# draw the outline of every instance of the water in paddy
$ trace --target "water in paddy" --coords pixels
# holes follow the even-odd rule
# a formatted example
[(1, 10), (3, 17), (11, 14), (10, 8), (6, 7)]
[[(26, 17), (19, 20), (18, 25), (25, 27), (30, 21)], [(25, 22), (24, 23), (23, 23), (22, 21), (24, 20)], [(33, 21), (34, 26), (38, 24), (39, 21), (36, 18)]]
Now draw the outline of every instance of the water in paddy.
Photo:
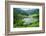
[(33, 18), (25, 18), (23, 19), (24, 23), (25, 24), (29, 24), (33, 22), (31, 21), (37, 21), (37, 19)]
[(23, 19), (24, 23), (25, 24), (30, 24), (32, 22), (32, 18), (25, 18)]

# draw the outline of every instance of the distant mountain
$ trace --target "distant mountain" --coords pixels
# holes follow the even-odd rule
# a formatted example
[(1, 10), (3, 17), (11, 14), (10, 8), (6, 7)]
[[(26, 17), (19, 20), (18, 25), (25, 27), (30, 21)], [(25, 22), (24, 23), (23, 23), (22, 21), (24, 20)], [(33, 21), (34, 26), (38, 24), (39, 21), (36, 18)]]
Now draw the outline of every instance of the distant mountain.
[(39, 13), (39, 9), (33, 9), (25, 10), (27, 11), (20, 9), (22, 8), (14, 8), (14, 12), (17, 14), (28, 15), (34, 14), (35, 13)]

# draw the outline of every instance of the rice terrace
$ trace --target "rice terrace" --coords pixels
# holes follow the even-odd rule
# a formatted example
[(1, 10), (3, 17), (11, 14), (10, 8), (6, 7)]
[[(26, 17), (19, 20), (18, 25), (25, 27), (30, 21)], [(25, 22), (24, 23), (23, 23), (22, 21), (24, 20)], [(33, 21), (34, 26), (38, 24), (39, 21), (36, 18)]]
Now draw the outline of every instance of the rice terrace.
[(29, 27), (39, 27), (39, 9), (33, 8), (35, 9), (31, 8), (13, 8), (13, 27), (16, 28)]

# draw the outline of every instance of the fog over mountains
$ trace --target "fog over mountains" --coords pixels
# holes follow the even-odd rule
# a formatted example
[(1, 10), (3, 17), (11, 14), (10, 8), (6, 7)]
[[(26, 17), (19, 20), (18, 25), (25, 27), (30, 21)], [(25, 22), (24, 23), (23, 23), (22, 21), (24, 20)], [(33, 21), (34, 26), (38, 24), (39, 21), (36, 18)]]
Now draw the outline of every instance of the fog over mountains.
[(20, 8), (14, 8), (14, 11), (18, 14), (25, 14), (30, 15), (34, 13), (40, 13), (38, 11), (40, 10), (38, 9), (32, 9), (24, 10)]

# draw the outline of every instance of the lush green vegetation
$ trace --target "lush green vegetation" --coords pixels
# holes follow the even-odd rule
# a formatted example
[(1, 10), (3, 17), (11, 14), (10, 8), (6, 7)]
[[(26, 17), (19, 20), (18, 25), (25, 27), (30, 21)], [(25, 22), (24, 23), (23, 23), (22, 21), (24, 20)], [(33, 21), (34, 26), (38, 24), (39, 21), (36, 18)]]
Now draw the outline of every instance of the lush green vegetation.
[(13, 16), (14, 20), (13, 18), (13, 24), (14, 28), (19, 27), (17, 28), (28, 27), (39, 27), (39, 9), (32, 9), (24, 10), (20, 8), (14, 8), (13, 11)]

